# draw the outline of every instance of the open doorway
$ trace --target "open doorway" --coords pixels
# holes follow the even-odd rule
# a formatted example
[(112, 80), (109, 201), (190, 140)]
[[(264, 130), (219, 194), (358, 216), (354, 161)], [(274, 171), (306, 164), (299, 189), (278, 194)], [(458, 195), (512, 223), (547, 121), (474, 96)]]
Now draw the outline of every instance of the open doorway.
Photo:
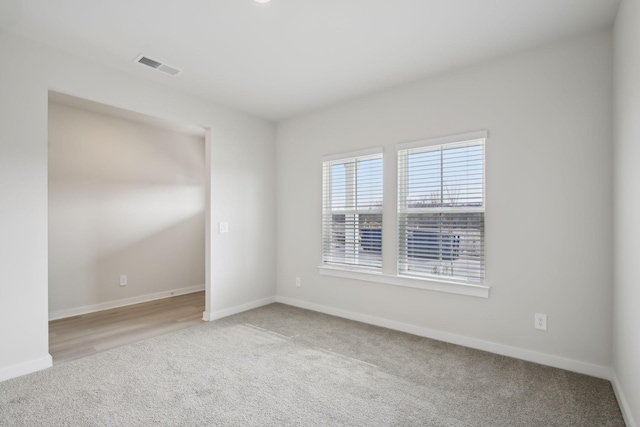
[(49, 291), (50, 351), (55, 363), (100, 351), (199, 322), (205, 309), (205, 237), (206, 191), (205, 130), (194, 126), (180, 126), (150, 117), (50, 91), (49, 98)]

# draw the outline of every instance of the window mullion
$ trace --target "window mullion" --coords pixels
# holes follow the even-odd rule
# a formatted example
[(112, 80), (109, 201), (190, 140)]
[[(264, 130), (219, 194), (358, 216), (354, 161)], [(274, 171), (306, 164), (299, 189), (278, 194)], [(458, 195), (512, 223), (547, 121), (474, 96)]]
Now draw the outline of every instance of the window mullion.
[[(439, 151), (440, 155), (440, 206), (444, 207), (444, 161), (444, 151), (441, 146)], [(442, 263), (442, 238), (437, 239), (438, 243), (438, 257), (441, 265)], [(442, 224), (443, 222), (443, 215), (441, 212), (439, 215), (439, 235), (442, 236), (443, 234)]]

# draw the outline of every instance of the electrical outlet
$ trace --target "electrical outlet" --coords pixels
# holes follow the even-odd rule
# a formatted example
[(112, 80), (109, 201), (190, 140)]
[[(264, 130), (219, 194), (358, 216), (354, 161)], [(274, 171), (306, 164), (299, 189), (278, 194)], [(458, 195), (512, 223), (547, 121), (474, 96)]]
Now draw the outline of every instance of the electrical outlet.
[(128, 284), (128, 280), (126, 275), (121, 275), (120, 278), (120, 286), (126, 286)]
[(301, 285), (301, 279), (300, 277), (296, 277), (295, 279), (295, 283), (296, 287), (300, 287)]
[(543, 330), (547, 331), (547, 318), (546, 314), (539, 313), (535, 313), (534, 318), (534, 326), (536, 329)]

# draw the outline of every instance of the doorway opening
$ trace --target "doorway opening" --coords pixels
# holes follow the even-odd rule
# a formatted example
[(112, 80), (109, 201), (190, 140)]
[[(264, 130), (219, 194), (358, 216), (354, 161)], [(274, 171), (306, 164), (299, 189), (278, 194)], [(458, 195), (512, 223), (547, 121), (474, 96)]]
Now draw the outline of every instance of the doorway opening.
[(49, 186), (49, 285), (50, 353), (55, 364), (200, 322), (205, 305), (206, 253), (207, 176), (205, 156), (205, 129), (195, 126), (187, 126), (55, 92), (49, 92), (48, 178)]

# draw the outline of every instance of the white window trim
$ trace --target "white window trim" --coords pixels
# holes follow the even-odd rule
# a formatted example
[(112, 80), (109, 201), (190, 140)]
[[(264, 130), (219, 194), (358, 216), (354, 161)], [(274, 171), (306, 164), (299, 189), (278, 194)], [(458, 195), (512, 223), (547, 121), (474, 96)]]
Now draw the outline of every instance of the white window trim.
[[(483, 148), (483, 194), (483, 207), (476, 209), (469, 209), (447, 208), (437, 209), (441, 212), (455, 212), (459, 211), (470, 212), (476, 211), (481, 212), (486, 212), (486, 141), (488, 137), (488, 130), (480, 130), (471, 132), (444, 136), (396, 144), (396, 153), (405, 150), (435, 146), (440, 146), (444, 145), (455, 146), (459, 144), (462, 146), (469, 141), (484, 139)], [(485, 277), (482, 283), (471, 283), (461, 279), (443, 280), (436, 276), (422, 275), (404, 275), (400, 273), (400, 259), (396, 251), (396, 257), (398, 277), (406, 277), (415, 278), (419, 280), (426, 280), (475, 287), (477, 286), (489, 289)], [(397, 189), (397, 198), (400, 205), (400, 195), (405, 189), (401, 187), (406, 184), (406, 178), (398, 176)], [(484, 270), (486, 273), (486, 234), (483, 244), (485, 249)], [(405, 209), (405, 213), (415, 211), (412, 209)], [(396, 213), (399, 214), (399, 204)], [(415, 212), (421, 211), (416, 209)]]
[(396, 145), (396, 151), (423, 147), (433, 145), (441, 145), (459, 142), (462, 141), (467, 141), (479, 139), (488, 139), (488, 131), (483, 130), (481, 131), (477, 131), (466, 133), (445, 136), (421, 140), (400, 143)]
[[(486, 279), (483, 284), (473, 284), (463, 281), (457, 281), (431, 277), (418, 277), (384, 273), (379, 269), (370, 269), (347, 265), (343, 266), (330, 264), (318, 266), (319, 275), (378, 283), (389, 285), (469, 296), (484, 298), (489, 298), (491, 288)], [(432, 145), (441, 145), (463, 140), (488, 139), (488, 130), (478, 131), (396, 144), (396, 151)], [(382, 147), (375, 148), (324, 156), (320, 158), (322, 162), (351, 157), (363, 156), (382, 153), (384, 151)], [(399, 187), (396, 182), (396, 189)]]
[(385, 274), (378, 271), (365, 271), (358, 269), (341, 268), (323, 265), (318, 267), (319, 274), (323, 275), (385, 284), (390, 285), (436, 291), (484, 298), (488, 298), (490, 287), (486, 283), (483, 285), (475, 285), (464, 282), (460, 282), (441, 280), (435, 280), (431, 278), (413, 277), (398, 275)]
[(321, 159), (322, 163), (329, 161), (340, 160), (350, 158), (360, 157), (372, 155), (383, 154), (384, 152), (383, 147), (375, 147), (377, 148), (366, 149), (348, 152), (342, 153), (323, 156)]
[[(351, 158), (358, 158), (381, 155), (384, 163), (384, 147), (375, 147), (375, 148), (359, 150), (323, 156), (321, 159), (322, 163), (333, 161), (338, 161)], [(382, 266), (378, 267), (374, 267), (370, 266), (353, 264), (346, 264), (342, 265), (338, 263), (323, 263), (322, 266), (331, 269), (340, 270), (368, 272), (372, 272), (376, 273), (382, 271)], [(328, 196), (330, 199), (330, 193), (327, 193), (323, 183), (323, 187), (322, 191), (323, 195), (323, 209), (322, 218), (324, 223), (324, 209), (325, 200)], [(324, 224), (322, 225), (321, 254), (324, 252)], [(368, 210), (367, 213), (383, 215), (383, 208), (376, 210)], [(357, 213), (357, 211), (349, 210), (344, 210), (343, 213)], [(383, 201), (384, 199), (384, 192), (383, 194)]]

